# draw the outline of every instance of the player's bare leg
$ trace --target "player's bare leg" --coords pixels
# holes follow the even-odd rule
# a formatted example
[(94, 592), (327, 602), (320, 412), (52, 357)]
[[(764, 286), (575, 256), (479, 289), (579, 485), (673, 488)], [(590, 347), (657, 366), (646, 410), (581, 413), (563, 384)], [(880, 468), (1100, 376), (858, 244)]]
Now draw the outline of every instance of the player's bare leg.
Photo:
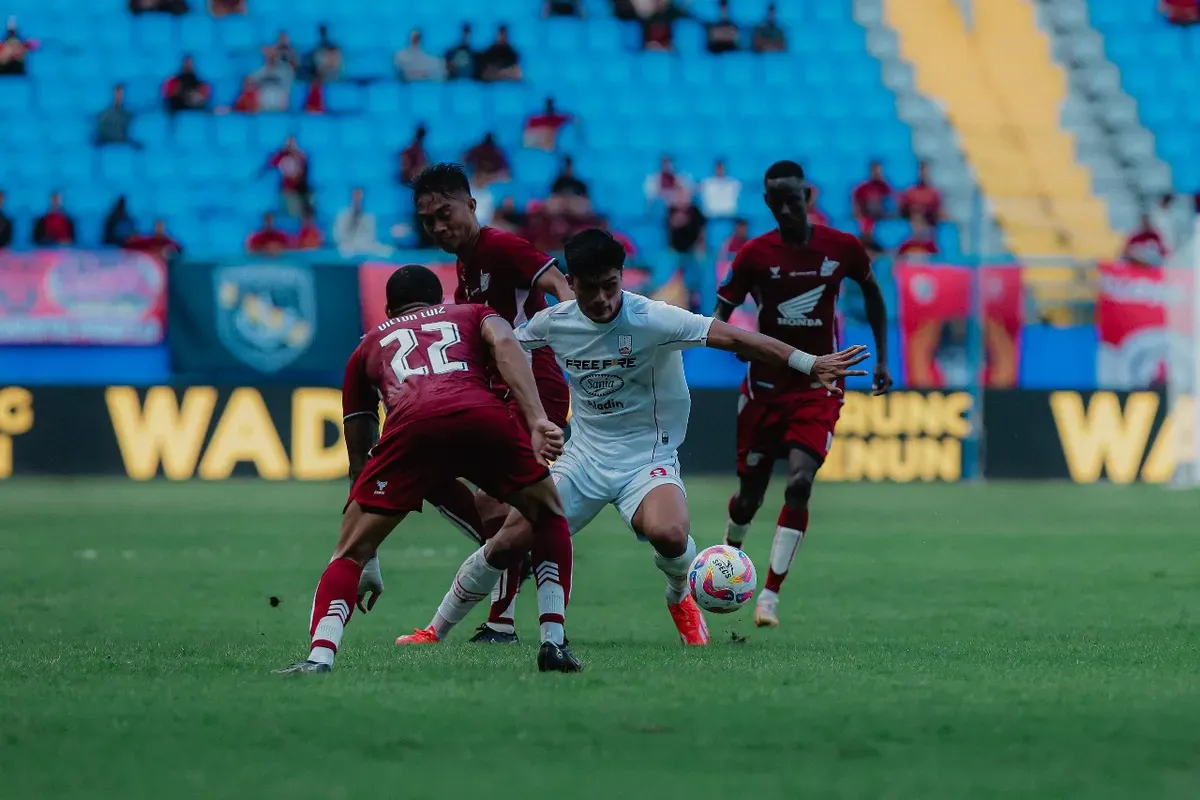
[(739, 475), (739, 486), (737, 491), (730, 499), (728, 507), (728, 517), (726, 525), (725, 544), (741, 549), (749, 531), (752, 520), (763, 503), (765, 494), (770, 478), (770, 470), (768, 465), (768, 469)]
[[(311, 648), (308, 660), (275, 671), (279, 674), (297, 674), (330, 671), (344, 631), (356, 605), (365, 613), (372, 608), (382, 590), (382, 582), (373, 578), (360, 591), (360, 581), (364, 575), (364, 566), (373, 561), (378, 548), (405, 515), (385, 515), (366, 511), (356, 502), (352, 501), (344, 514), (338, 543), (332, 558), (319, 581), (312, 606), (310, 626)], [(363, 605), (365, 589), (369, 589), (372, 595), (367, 604)]]
[(654, 488), (645, 496), (631, 520), (634, 530), (646, 538), (655, 549), (655, 563), (667, 578), (666, 599), (668, 608), (682, 641), (689, 645), (706, 645), (709, 641), (707, 625), (699, 608), (687, 590), (687, 572), (696, 555), (696, 545), (690, 534), (690, 516), (684, 495), (679, 486), (664, 484)]
[(780, 589), (789, 572), (804, 538), (809, 518), (808, 506), (816, 474), (822, 463), (813, 455), (802, 449), (793, 447), (789, 452), (787, 485), (785, 491), (785, 502), (779, 516), (770, 556), (770, 566), (764, 587), (759, 594), (755, 611), (755, 624), (759, 626), (779, 626), (777, 608)]
[(476, 543), (482, 545), (486, 539), (486, 527), (476, 503), (475, 492), (462, 481), (455, 479), (429, 493), (424, 499), (435, 507), (444, 518)]

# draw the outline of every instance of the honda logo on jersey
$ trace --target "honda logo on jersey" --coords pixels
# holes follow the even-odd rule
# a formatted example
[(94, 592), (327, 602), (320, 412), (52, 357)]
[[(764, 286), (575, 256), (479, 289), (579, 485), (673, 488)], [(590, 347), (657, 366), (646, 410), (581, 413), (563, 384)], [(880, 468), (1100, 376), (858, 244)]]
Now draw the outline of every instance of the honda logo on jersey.
[(778, 320), (778, 325), (794, 327), (817, 327), (823, 325), (823, 320), (809, 317), (819, 303), (825, 289), (824, 284), (803, 293), (792, 299), (779, 304), (778, 308), (781, 315)]
[(769, 268), (772, 278), (776, 278), (776, 279), (780, 277), (780, 266), (773, 266)]
[(829, 277), (833, 275), (840, 265), (840, 262), (832, 260), (826, 257), (823, 262), (820, 268), (820, 277)]

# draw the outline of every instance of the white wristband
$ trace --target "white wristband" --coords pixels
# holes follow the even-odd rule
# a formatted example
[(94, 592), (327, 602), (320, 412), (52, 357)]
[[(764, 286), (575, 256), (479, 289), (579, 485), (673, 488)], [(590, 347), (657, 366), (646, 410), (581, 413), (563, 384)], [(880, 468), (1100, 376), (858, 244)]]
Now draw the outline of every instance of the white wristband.
[(790, 368), (810, 375), (816, 363), (817, 357), (801, 350), (795, 349), (788, 358), (788, 364)]

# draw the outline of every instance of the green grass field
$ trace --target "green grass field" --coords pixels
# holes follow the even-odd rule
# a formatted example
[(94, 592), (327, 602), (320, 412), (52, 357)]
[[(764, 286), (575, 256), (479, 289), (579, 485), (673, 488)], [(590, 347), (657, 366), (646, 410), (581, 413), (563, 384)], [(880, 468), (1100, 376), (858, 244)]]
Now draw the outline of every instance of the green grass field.
[[(38, 482), (0, 483), (0, 597), (5, 607), (0, 705), (0, 796), (8, 798), (614, 798), (720, 797), (787, 798), (1200, 798), (1200, 542), (1196, 495), (1149, 488), (1042, 486), (818, 486), (811, 533), (783, 596), (781, 630), (755, 631), (748, 612), (711, 620), (715, 645), (689, 651), (678, 645), (648, 548), (635, 542), (611, 512), (576, 539), (575, 589), (569, 624), (574, 649), (588, 664), (582, 676), (539, 675), (534, 668), (536, 616), (532, 593), (520, 603), (525, 643), (511, 649), (464, 644), (481, 610), (445, 646), (401, 651), (391, 643), (397, 634), (425, 624), (469, 546), (435, 514), (415, 517), (395, 534), (381, 555), (388, 590), (372, 614), (353, 618), (333, 675), (287, 680), (269, 672), (304, 655), (312, 589), (333, 545), (344, 490), (341, 484)], [(693, 532), (702, 546), (719, 541), (730, 481), (692, 480)], [(747, 547), (764, 576), (778, 492), (770, 497)]]

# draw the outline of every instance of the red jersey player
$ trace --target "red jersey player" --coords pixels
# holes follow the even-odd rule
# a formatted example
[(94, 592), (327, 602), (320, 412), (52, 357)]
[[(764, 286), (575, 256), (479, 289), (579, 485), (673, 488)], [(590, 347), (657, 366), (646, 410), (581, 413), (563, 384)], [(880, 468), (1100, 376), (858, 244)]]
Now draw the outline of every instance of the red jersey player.
[[(412, 184), (417, 215), (426, 231), (442, 250), (457, 256), (457, 283), (455, 303), (485, 303), (515, 328), (546, 307), (546, 292), (564, 301), (574, 297), (561, 271), (557, 267), (557, 261), (514, 234), (479, 224), (475, 214), (476, 202), (471, 196), (468, 178), (462, 166), (441, 162), (425, 169)], [(566, 427), (570, 396), (564, 376), (549, 347), (532, 353), (532, 367), (539, 395), (550, 420), (560, 427)], [(513, 607), (523, 573), (520, 563), (502, 578), (487, 623), (482, 625), (472, 642), (516, 643)], [(473, 520), (476, 514), (468, 505), (463, 486), (457, 482), (438, 489), (429, 499), (450, 519)], [(481, 539), (491, 539), (508, 516), (506, 507), (479, 492), (475, 498), (482, 523)], [(502, 381), (494, 384), (503, 391)]]
[[(757, 301), (759, 331), (817, 356), (837, 351), (836, 300), (842, 280), (849, 277), (861, 286), (876, 345), (875, 394), (884, 394), (892, 384), (886, 364), (886, 307), (863, 246), (855, 236), (808, 222), (806, 181), (800, 165), (784, 160), (771, 166), (765, 174), (765, 200), (779, 228), (749, 241), (739, 250), (719, 294), (715, 317), (725, 321), (749, 294)], [(778, 594), (808, 527), (808, 504), (816, 474), (829, 451), (843, 400), (801, 374), (751, 362), (741, 388), (737, 426), (737, 469), (740, 487), (730, 500), (726, 543), (740, 547), (765, 494), (776, 458), (786, 457), (789, 464), (784, 506), (780, 513), (771, 552), (770, 569), (756, 606), (755, 623), (760, 626), (778, 626)]]
[[(393, 274), (386, 285), (388, 320), (367, 334), (348, 361), (343, 388), (344, 426), (353, 486), (344, 513), (339, 543), (317, 587), (310, 620), (311, 650), (308, 659), (278, 672), (290, 674), (329, 671), (355, 604), (364, 613), (372, 608), (383, 588), (376, 558), (376, 549), (409, 512), (420, 511), (423, 499), (436, 487), (462, 476), (516, 508), (505, 526), (517, 528), (524, 517), (533, 528), (532, 554), (539, 573), (557, 584), (555, 591), (538, 592), (544, 641), (537, 658), (541, 671), (578, 671), (582, 666), (566, 646), (562, 630), (571, 574), (572, 552), (568, 524), (544, 459), (562, 454), (562, 430), (546, 417), (528, 362), (510, 327), (492, 309), (477, 305), (443, 305), (440, 280), (424, 266), (408, 265)], [(505, 549), (500, 543), (514, 539), (509, 534), (479, 549), (465, 562), (433, 625), (448, 629), (461, 620), (455, 594), (478, 599), (491, 592), (502, 573), (529, 550), (529, 539), (516, 539), (525, 547)], [(518, 425), (507, 404), (493, 392), (487, 374), (489, 362), (494, 363), (520, 408), (527, 430)], [(373, 445), (380, 398), (387, 413), (382, 435)]]

